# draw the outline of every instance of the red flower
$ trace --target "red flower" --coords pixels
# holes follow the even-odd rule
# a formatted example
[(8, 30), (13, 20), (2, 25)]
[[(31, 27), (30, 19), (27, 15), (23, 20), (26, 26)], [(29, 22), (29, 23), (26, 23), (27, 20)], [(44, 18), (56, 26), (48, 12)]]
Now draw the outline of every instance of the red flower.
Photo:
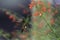
[(9, 18), (12, 19), (13, 17), (13, 15), (10, 15)]
[(29, 4), (29, 9), (32, 9), (33, 5), (31, 4)]
[(10, 15), (9, 17), (14, 23), (16, 20), (14, 16), (15, 15)]
[(39, 15), (39, 12), (36, 12), (32, 15), (37, 16)]
[(42, 7), (42, 11), (45, 12), (46, 12), (46, 7)]

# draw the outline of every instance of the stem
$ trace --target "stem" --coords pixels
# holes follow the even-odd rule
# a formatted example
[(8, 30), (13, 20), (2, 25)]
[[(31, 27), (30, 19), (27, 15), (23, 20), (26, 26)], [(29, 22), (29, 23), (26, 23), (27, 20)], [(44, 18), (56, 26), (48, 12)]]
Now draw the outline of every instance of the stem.
[(57, 35), (54, 31), (52, 27), (51, 29), (51, 27), (44, 17), (43, 18), (49, 27), (52, 31), (52, 32), (56, 37), (57, 39), (58, 37)]

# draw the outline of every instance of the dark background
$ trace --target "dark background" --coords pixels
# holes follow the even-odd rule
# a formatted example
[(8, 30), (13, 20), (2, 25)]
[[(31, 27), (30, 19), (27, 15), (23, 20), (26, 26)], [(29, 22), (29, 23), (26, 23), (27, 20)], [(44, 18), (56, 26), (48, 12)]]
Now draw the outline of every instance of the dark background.
[[(19, 17), (21, 16), (21, 17), (24, 17), (25, 19), (27, 18), (27, 15), (31, 19), (31, 12), (29, 8), (29, 4), (30, 4), (31, 0), (0, 0), (0, 7), (1, 9), (7, 9), (7, 10), (11, 10), (11, 11), (16, 12)], [(2, 10), (0, 10), (0, 28), (4, 29), (5, 31), (11, 32), (12, 30), (14, 30), (13, 28), (14, 28), (15, 23), (14, 23), (8, 18), (9, 16), (6, 15), (5, 12), (2, 11)], [(23, 12), (24, 9), (29, 10), (27, 14), (25, 14)], [(28, 15), (29, 15), (29, 16)]]

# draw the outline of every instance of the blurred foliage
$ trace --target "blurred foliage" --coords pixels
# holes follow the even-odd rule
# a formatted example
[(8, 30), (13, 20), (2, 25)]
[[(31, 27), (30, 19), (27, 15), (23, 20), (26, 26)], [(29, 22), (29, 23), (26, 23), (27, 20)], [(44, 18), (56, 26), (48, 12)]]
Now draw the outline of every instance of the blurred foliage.
[[(24, 26), (29, 23), (33, 24), (32, 25), (32, 29), (31, 30), (27, 27), (26, 29), (30, 31), (29, 32), (25, 32), (21, 33), (24, 34), (28, 33), (29, 35), (27, 39), (28, 40), (31, 38), (33, 40), (60, 40), (60, 6), (56, 7), (50, 6), (52, 5), (45, 0), (43, 0), (39, 1), (41, 0), (37, 1), (39, 0), (35, 1), (32, 0), (32, 3), (28, 6), (31, 6), (28, 8), (32, 9), (32, 22), (27, 21), (29, 20), (28, 16), (25, 20), (24, 18), (25, 23), (22, 25)], [(6, 33), (7, 34), (2, 34), (3, 32), (4, 31), (0, 30), (0, 35), (2, 35), (6, 37), (6, 38), (10, 36), (10, 34)], [(21, 34), (20, 30), (18, 31), (17, 29), (17, 33), (18, 37), (20, 33)], [(18, 19), (19, 19), (19, 17), (15, 17)], [(18, 40), (20, 38), (15, 39)], [(15, 16), (17, 15), (16, 13)]]
[(59, 31), (60, 27), (60, 21), (59, 23), (60, 17), (60, 12), (59, 14), (60, 8), (58, 6), (57, 8), (52, 6), (50, 3), (45, 1), (45, 0), (44, 1), (38, 0), (40, 1), (37, 0), (36, 4), (37, 2), (37, 4), (32, 8), (36, 10), (35, 11), (34, 10), (32, 16), (33, 15), (32, 21), (33, 19), (33, 22), (32, 26), (33, 24), (32, 33), (33, 36), (32, 36), (34, 40), (60, 40), (60, 32), (59, 34), (60, 30)]

